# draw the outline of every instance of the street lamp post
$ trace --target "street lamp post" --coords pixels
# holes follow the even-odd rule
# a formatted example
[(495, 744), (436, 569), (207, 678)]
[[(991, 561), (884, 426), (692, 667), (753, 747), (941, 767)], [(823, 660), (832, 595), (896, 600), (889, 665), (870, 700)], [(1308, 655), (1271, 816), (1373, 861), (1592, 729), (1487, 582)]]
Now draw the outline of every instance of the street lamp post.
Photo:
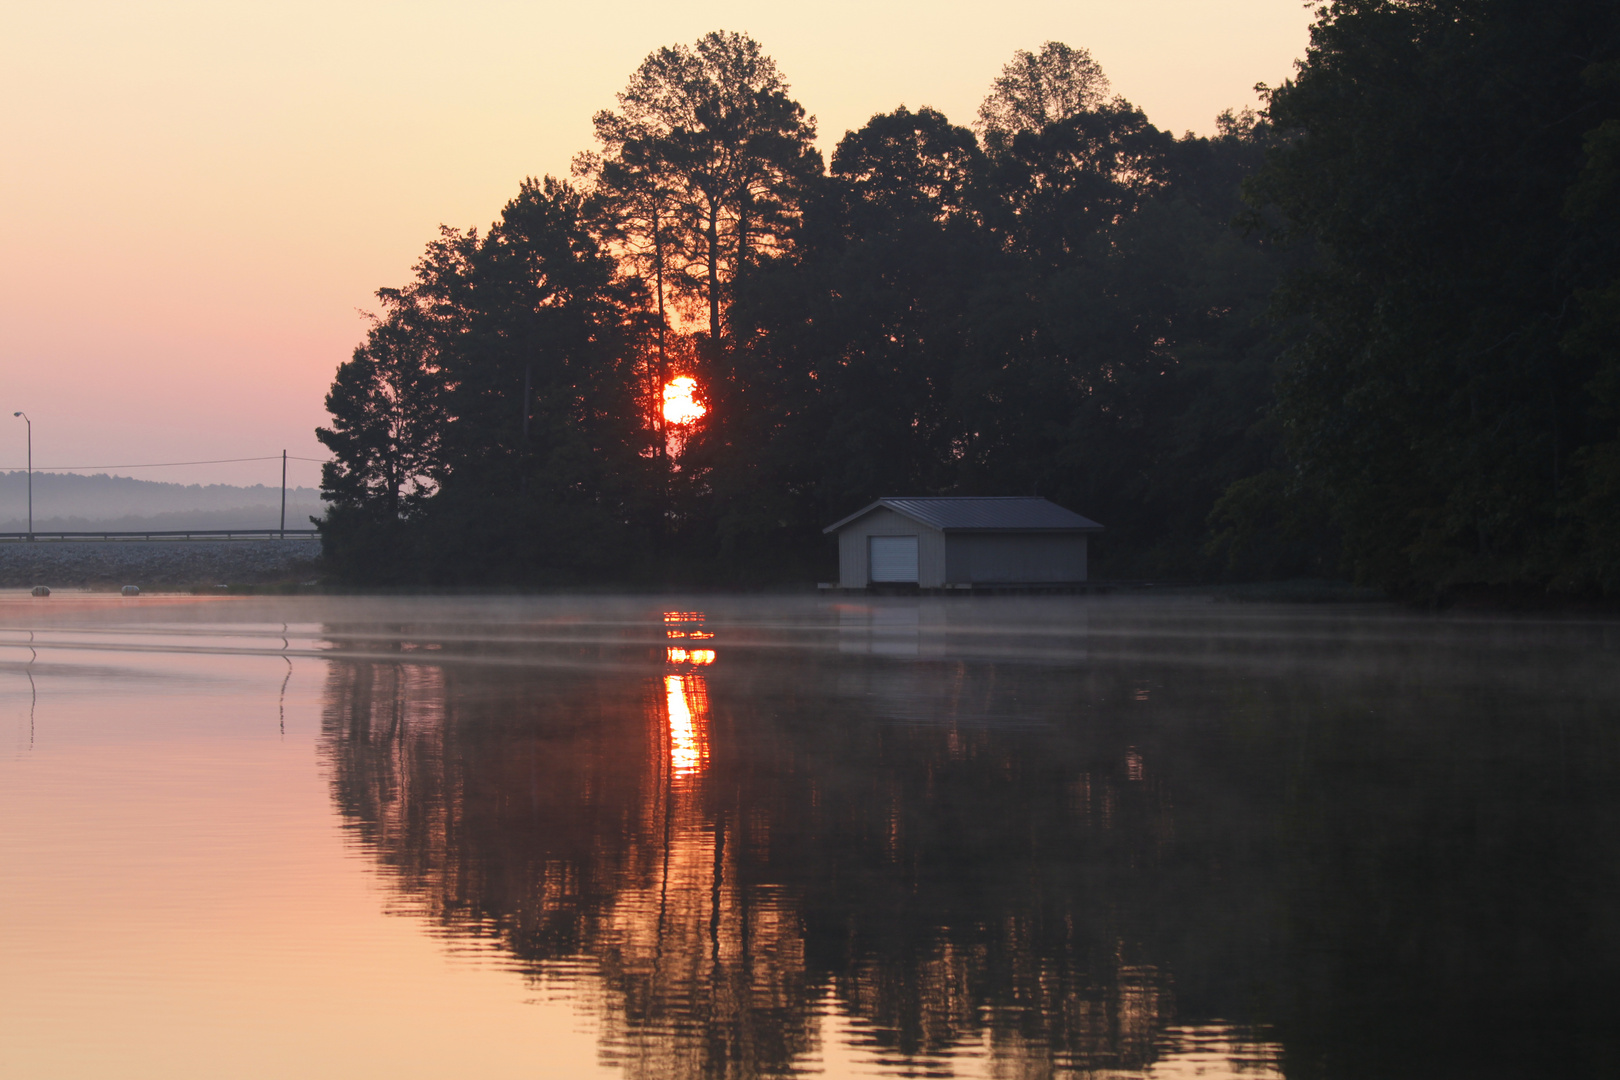
[(32, 508), (31, 463), (31, 421), (23, 411), (16, 411), (13, 416), (23, 418), (27, 427), (27, 487), (28, 509), (28, 541), (33, 542)]

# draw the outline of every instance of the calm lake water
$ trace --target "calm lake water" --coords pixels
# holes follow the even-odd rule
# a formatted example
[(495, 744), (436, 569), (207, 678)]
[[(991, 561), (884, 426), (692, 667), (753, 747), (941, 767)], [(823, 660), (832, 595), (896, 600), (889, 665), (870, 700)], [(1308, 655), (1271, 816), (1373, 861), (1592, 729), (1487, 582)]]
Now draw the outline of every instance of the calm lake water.
[(1620, 1024), (1620, 622), (1423, 618), (1395, 611), (1067, 598), (972, 600), (78, 598), (0, 597), (0, 1075), (11, 1077), (712, 1077), (825, 1076), (1286, 1078), (1615, 1075)]

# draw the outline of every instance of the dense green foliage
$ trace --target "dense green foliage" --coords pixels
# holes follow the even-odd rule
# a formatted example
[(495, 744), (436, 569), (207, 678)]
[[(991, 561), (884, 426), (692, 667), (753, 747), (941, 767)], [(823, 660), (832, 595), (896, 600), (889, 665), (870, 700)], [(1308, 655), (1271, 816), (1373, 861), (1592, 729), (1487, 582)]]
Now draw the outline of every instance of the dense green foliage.
[(1426, 595), (1461, 585), (1620, 589), (1620, 472), (1616, 450), (1615, 224), (1616, 50), (1620, 45), (1620, 7), (1583, 0), (1344, 0), (1321, 11), (1299, 77), (1271, 92), (1268, 117), (1290, 137), (1248, 189), (1256, 202), (1277, 207), (1290, 229), (1317, 240), (1323, 259), (1282, 293), (1281, 306), (1308, 319), (1309, 331), (1287, 356), (1277, 409), (1294, 472), (1265, 480), (1274, 496), (1325, 505), (1343, 532), (1346, 560), (1357, 576), (1401, 592)]
[[(1577, 0), (1349, 0), (1322, 8), (1297, 77), (1269, 91), (1265, 114), (1223, 115), (1215, 137), (1171, 136), (1118, 96), (1087, 52), (1055, 43), (1015, 56), (992, 86), (973, 131), (928, 108), (882, 113), (840, 140), (826, 165), (813, 146), (815, 126), (757, 42), (724, 32), (652, 53), (596, 127), (600, 148), (577, 159), (574, 181), (529, 181), (487, 235), (449, 230), (428, 249), (409, 287), (380, 292), (383, 312), (332, 388), (327, 551), (339, 575), (370, 582), (796, 581), (829, 576), (832, 550), (819, 528), (881, 494), (1040, 494), (1105, 523), (1092, 568), (1101, 577), (1352, 575), (1415, 596), (1476, 584), (1600, 591), (1620, 590), (1620, 81), (1615, 8)], [(696, 378), (707, 415), (675, 427), (659, 417), (660, 388), (678, 374)]]

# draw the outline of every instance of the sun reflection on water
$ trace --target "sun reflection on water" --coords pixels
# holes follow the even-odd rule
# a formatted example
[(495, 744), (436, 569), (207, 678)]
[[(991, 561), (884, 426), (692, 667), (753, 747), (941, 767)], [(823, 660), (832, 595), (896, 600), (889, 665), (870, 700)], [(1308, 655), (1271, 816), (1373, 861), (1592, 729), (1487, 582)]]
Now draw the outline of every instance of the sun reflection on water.
[[(665, 675), (664, 680), (671, 770), (675, 776), (691, 776), (702, 772), (708, 763), (707, 733), (709, 718), (707, 687), (702, 676), (690, 671)], [(666, 638), (690, 641), (712, 639), (713, 633), (703, 629), (705, 613), (690, 611), (665, 611), (663, 616)], [(706, 648), (691, 649), (683, 645), (668, 645), (666, 649), (666, 662), (684, 667), (696, 667), (714, 664), (716, 657), (715, 650)]]
[(662, 613), (667, 638), (700, 640), (713, 638), (713, 633), (703, 629), (706, 614), (702, 612), (688, 612), (671, 611)]
[(708, 748), (706, 732), (708, 720), (708, 703), (706, 687), (701, 677), (696, 675), (666, 675), (665, 682), (671, 767), (676, 776), (690, 776), (702, 772), (708, 762)]

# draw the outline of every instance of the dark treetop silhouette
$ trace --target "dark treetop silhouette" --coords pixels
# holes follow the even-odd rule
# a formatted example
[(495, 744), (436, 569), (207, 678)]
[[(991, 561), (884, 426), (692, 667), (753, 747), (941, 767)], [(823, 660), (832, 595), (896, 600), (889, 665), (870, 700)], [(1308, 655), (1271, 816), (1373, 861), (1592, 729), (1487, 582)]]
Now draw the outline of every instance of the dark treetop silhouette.
[[(374, 583), (762, 582), (829, 578), (832, 555), (818, 528), (883, 494), (1041, 495), (1110, 523), (1094, 557), (1095, 577), (1251, 578), (1345, 573), (1416, 596), (1479, 585), (1611, 592), (1620, 587), (1617, 319), (1617, 11), (1582, 0), (1360, 0), (1324, 6), (1296, 78), (1267, 91), (1265, 112), (1222, 115), (1215, 137), (1171, 136), (1117, 95), (1089, 52), (1054, 42), (1016, 55), (993, 84), (972, 132), (930, 108), (896, 108), (843, 135), (826, 167), (811, 143), (816, 128), (758, 42), (724, 31), (653, 52), (595, 124), (600, 146), (577, 160), (574, 181), (528, 180), (489, 232), (444, 230), (403, 288), (382, 290), (375, 323), (330, 393), (327, 556), (340, 577)], [(681, 376), (695, 379), (705, 415), (678, 427), (659, 418), (660, 388)]]

